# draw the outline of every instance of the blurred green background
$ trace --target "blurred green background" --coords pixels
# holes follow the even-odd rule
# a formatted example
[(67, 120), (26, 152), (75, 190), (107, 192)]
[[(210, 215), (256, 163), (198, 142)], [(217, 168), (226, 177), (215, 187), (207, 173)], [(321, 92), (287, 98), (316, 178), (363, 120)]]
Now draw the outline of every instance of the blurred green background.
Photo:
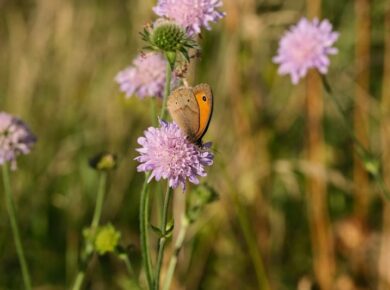
[[(227, 16), (209, 31), (204, 31), (200, 39), (203, 55), (192, 64), (188, 77), (191, 85), (205, 81), (213, 87), (215, 98), (214, 117), (204, 141), (214, 141), (216, 149), (215, 163), (208, 171), (207, 181), (220, 193), (219, 201), (209, 206), (201, 219), (192, 226), (180, 260), (172, 289), (258, 289), (252, 252), (242, 229), (249, 228), (249, 237), (261, 255), (272, 289), (313, 289), (315, 284), (305, 190), (305, 179), (315, 173), (328, 184), (327, 204), (332, 226), (337, 267), (334, 289), (376, 289), (379, 280), (377, 272), (381, 233), (383, 200), (375, 185), (371, 183), (367, 219), (357, 222), (353, 214), (354, 203), (352, 175), (353, 147), (334, 104), (325, 96), (325, 112), (324, 125), (327, 167), (316, 168), (305, 159), (306, 127), (304, 85), (292, 86), (289, 78), (277, 76), (277, 68), (272, 59), (283, 31), (305, 14), (305, 1), (281, 0), (223, 0)], [(22, 235), (35, 289), (69, 289), (77, 269), (83, 228), (90, 223), (97, 189), (97, 173), (88, 167), (88, 159), (96, 153), (105, 150), (117, 153), (120, 161), (117, 169), (111, 175), (101, 222), (110, 222), (122, 231), (122, 245), (131, 245), (131, 253), (137, 270), (140, 262), (138, 220), (139, 194), (144, 176), (136, 172), (136, 140), (150, 124), (150, 100), (125, 99), (114, 80), (116, 73), (130, 64), (143, 45), (139, 35), (145, 23), (156, 18), (151, 9), (156, 1), (92, 0), (0, 0), (0, 109), (25, 119), (39, 139), (32, 153), (18, 161), (19, 169), (11, 175)], [(329, 80), (344, 108), (351, 113), (355, 88), (354, 72), (355, 26), (354, 1), (329, 0), (322, 3), (322, 15), (330, 20), (342, 35), (336, 45), (340, 53), (332, 58)], [(379, 116), (384, 58), (384, 25), (386, 0), (371, 2), (371, 123), (370, 140), (372, 149), (380, 155)], [(19, 267), (4, 203), (0, 201), (0, 289), (22, 289)], [(86, 289), (127, 289), (126, 271), (122, 263), (108, 255), (94, 259), (88, 269)], [(175, 193), (175, 206), (179, 209), (184, 197), (180, 190)]]

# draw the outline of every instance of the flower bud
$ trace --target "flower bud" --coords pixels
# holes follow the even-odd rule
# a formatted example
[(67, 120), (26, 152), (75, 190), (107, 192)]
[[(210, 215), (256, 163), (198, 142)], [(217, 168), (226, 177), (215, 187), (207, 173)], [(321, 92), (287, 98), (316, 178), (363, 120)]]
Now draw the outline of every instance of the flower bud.
[(189, 58), (188, 50), (191, 48), (197, 48), (197, 45), (195, 41), (191, 39), (183, 28), (175, 22), (161, 18), (156, 20), (152, 26), (147, 26), (141, 34), (144, 40), (150, 45), (146, 47), (148, 49), (161, 51), (165, 53), (172, 67), (176, 59), (176, 53), (181, 53), (188, 62)]
[(110, 224), (107, 225), (99, 228), (96, 235), (95, 242), (95, 249), (98, 254), (103, 255), (110, 252), (114, 252), (118, 245), (121, 234)]
[(117, 162), (117, 156), (114, 154), (106, 152), (102, 152), (93, 157), (89, 160), (89, 165), (93, 168), (99, 171), (108, 171), (113, 169), (116, 168)]

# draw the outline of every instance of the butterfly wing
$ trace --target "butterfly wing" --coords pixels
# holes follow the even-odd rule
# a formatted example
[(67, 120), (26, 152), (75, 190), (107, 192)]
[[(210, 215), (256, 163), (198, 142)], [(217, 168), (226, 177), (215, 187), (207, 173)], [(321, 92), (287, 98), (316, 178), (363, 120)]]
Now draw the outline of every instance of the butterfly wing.
[(212, 116), (213, 110), (213, 96), (211, 88), (208, 84), (199, 84), (193, 88), (193, 92), (198, 105), (200, 114), (199, 115), (199, 126), (197, 131), (195, 135), (195, 140), (199, 142), (207, 131)]
[(179, 87), (173, 91), (169, 97), (167, 106), (173, 120), (181, 129), (185, 135), (189, 137), (191, 141), (196, 141), (196, 135), (199, 129), (199, 108), (191, 87)]

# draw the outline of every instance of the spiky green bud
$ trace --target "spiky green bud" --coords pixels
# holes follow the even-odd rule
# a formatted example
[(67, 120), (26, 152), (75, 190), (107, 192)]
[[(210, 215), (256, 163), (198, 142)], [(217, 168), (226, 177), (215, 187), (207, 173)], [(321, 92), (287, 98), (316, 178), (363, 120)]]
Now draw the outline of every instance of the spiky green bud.
[(147, 26), (141, 34), (144, 39), (149, 45), (145, 48), (164, 52), (168, 57), (171, 64), (176, 61), (176, 53), (181, 53), (188, 62), (189, 58), (188, 50), (191, 48), (197, 48), (197, 43), (192, 39), (188, 35), (184, 29), (176, 23), (172, 21), (164, 19), (159, 19), (151, 26)]
[(160, 49), (164, 51), (176, 51), (180, 49), (185, 46), (188, 38), (184, 29), (179, 26), (173, 22), (169, 21), (165, 21), (156, 25), (153, 30), (151, 34), (151, 42), (157, 46)]

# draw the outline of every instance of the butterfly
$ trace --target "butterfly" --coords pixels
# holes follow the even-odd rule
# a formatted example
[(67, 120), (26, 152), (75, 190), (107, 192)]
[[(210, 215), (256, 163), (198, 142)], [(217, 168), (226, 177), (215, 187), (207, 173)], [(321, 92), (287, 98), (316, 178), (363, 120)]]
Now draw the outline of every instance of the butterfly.
[(180, 128), (190, 141), (198, 145), (202, 145), (202, 138), (205, 134), (209, 126), (213, 111), (213, 96), (211, 88), (208, 84), (202, 83), (204, 84), (199, 84), (193, 87), (187, 87), (183, 86), (176, 89), (172, 92), (168, 99), (168, 110), (173, 120)]

